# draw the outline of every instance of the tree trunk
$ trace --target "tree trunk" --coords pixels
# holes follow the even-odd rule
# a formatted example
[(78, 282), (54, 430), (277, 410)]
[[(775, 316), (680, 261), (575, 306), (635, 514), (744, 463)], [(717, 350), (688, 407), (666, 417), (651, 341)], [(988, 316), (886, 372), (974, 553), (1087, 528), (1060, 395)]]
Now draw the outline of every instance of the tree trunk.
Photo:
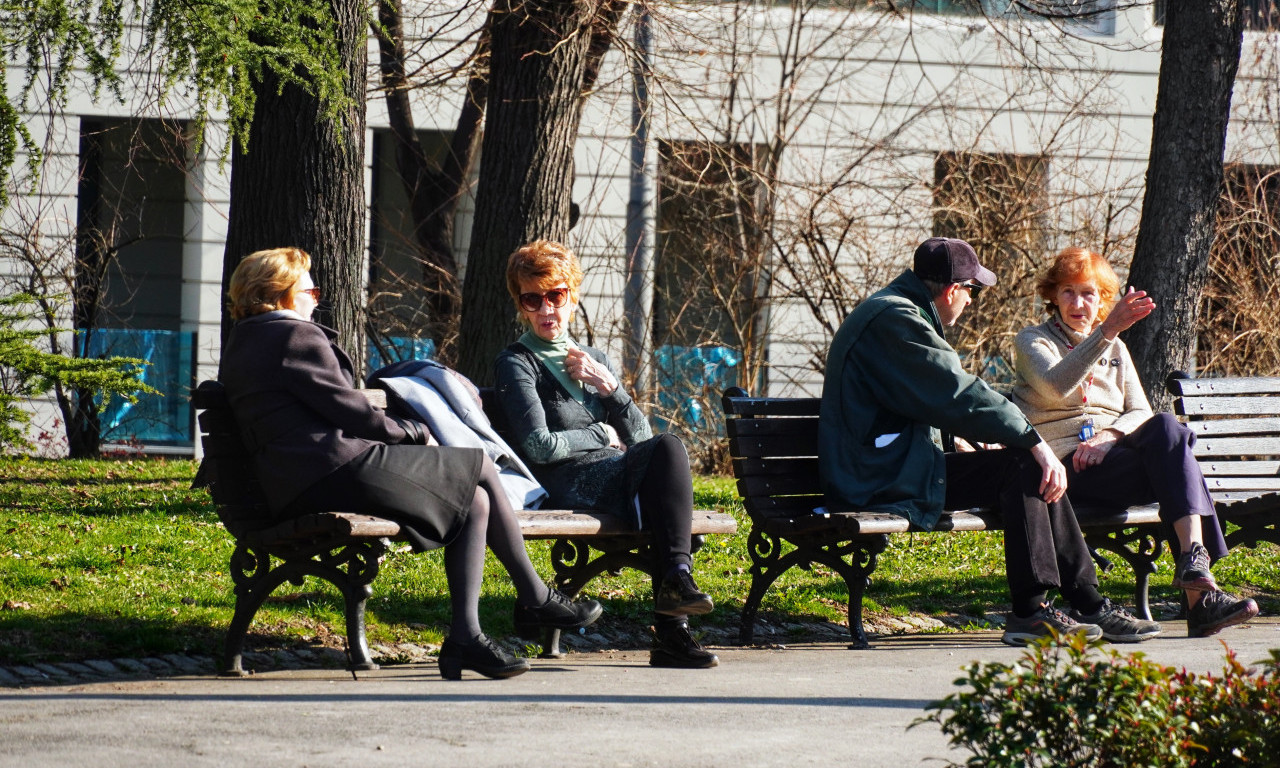
[(510, 253), (520, 245), (538, 238), (562, 240), (568, 235), (573, 178), (573, 152), (581, 115), (582, 89), (597, 0), (495, 0), (489, 90), (475, 218), (466, 269), (458, 369), (479, 384), (491, 384), (493, 360), (515, 336), (514, 310), (505, 287), (505, 264)]
[[(260, 249), (293, 246), (302, 248), (312, 255), (312, 273), (324, 296), (314, 319), (338, 330), (338, 343), (354, 357), (358, 378), (363, 374), (365, 285), (367, 268), (364, 162), (365, 95), (367, 51), (365, 4), (354, 0), (330, 0), (337, 25), (337, 43), (346, 74), (347, 107), (334, 119), (327, 116), (318, 98), (291, 84), (281, 89), (274, 76), (253, 84), (258, 97), (246, 147), (237, 145), (232, 161), (227, 239), (223, 273), (223, 289), (228, 288), (230, 275), (243, 256)], [(232, 324), (224, 309), (222, 332), (224, 342)]]
[(1208, 261), (1223, 176), (1223, 160), (1232, 91), (1241, 51), (1243, 22), (1238, 0), (1203, 0), (1168, 3), (1145, 195), (1129, 283), (1153, 295), (1157, 311), (1124, 334), (1154, 410), (1166, 410), (1172, 405), (1163, 383), (1170, 372), (1187, 369), (1193, 360), (1200, 295), (1206, 283)]

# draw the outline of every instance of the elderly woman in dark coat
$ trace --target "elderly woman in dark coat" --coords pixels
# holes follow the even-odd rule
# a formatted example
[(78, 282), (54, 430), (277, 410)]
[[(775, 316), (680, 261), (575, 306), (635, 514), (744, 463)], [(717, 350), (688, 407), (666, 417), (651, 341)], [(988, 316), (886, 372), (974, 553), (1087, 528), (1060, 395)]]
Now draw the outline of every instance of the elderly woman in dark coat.
[(477, 613), (487, 543), (510, 574), (517, 591), (516, 624), (572, 629), (591, 624), (602, 612), (597, 601), (572, 602), (542, 582), (526, 555), (518, 521), (500, 485), (493, 464), (481, 450), (428, 445), (432, 438), (422, 424), (397, 419), (371, 406), (353, 387), (351, 358), (332, 342), (337, 333), (310, 320), (321, 295), (309, 275), (310, 256), (298, 248), (281, 248), (250, 253), (235, 269), (229, 291), (232, 316), (238, 320), (222, 353), (219, 376), (255, 464), (272, 514), (280, 520), (316, 511), (360, 511), (400, 522), (416, 552), (445, 546), (445, 567), (453, 619), (439, 657), (441, 675), (456, 680), (466, 668), (497, 679), (521, 674), (529, 668), (526, 661), (513, 656), (482, 633)]
[(712, 599), (698, 589), (691, 576), (692, 481), (687, 453), (677, 436), (667, 434), (653, 435), (646, 419), (619, 382), (604, 353), (576, 343), (569, 337), (568, 326), (577, 305), (583, 273), (573, 252), (560, 243), (542, 240), (521, 247), (509, 258), (506, 286), (528, 331), (498, 356), (495, 369), (496, 386), (513, 434), (513, 443), (550, 495), (547, 505), (562, 508), (591, 508), (611, 511), (652, 532), (659, 568), (655, 575), (655, 639), (649, 663), (662, 667), (704, 668), (718, 664), (717, 657), (700, 646), (688, 630), (687, 615), (711, 612)]

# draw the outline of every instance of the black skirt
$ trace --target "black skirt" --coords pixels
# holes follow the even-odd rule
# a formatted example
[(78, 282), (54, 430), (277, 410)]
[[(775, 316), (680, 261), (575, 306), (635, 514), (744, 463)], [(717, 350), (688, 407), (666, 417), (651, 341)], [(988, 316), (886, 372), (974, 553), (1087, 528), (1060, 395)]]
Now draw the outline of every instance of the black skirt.
[(339, 511), (378, 516), (399, 522), (414, 551), (425, 551), (448, 544), (458, 535), (471, 509), (483, 461), (483, 450), (476, 448), (406, 445), (377, 445), (308, 488), (283, 511), (286, 518), (314, 512)]

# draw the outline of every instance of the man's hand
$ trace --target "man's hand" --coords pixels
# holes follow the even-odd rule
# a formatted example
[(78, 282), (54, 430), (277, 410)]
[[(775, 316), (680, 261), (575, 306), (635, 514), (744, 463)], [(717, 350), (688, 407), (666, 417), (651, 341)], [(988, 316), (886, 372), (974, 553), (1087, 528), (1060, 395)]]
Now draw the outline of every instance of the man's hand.
[(1031, 454), (1042, 469), (1042, 478), (1039, 491), (1046, 502), (1051, 503), (1058, 501), (1064, 494), (1067, 488), (1065, 467), (1052, 451), (1046, 442), (1042, 441), (1031, 449)]

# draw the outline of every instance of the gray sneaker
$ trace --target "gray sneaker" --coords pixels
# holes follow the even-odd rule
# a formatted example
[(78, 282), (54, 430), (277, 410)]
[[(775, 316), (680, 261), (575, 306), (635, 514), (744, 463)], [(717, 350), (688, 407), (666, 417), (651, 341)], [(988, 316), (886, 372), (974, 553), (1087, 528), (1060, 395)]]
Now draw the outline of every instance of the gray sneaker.
[(1081, 635), (1088, 641), (1096, 640), (1103, 636), (1101, 627), (1091, 624), (1078, 622), (1059, 610), (1047, 605), (1028, 617), (1017, 617), (1014, 613), (1008, 616), (1001, 640), (1008, 645), (1020, 646), (1050, 636), (1050, 630), (1054, 630), (1062, 637)]
[(1188, 610), (1187, 622), (1188, 628), (1188, 636), (1193, 638), (1210, 636), (1227, 627), (1247, 621), (1258, 614), (1259, 609), (1255, 601), (1249, 598), (1242, 600), (1218, 590), (1203, 593), (1199, 602)]
[(1159, 623), (1138, 618), (1123, 608), (1115, 605), (1108, 599), (1104, 599), (1103, 604), (1095, 614), (1083, 615), (1072, 609), (1070, 616), (1079, 622), (1097, 625), (1101, 628), (1103, 636), (1109, 641), (1119, 643), (1134, 643), (1144, 641), (1157, 636), (1161, 633), (1161, 627)]
[(1204, 546), (1198, 542), (1192, 544), (1188, 551), (1182, 554), (1178, 559), (1172, 584), (1176, 588), (1205, 592), (1217, 590), (1216, 582), (1210, 571), (1210, 558)]

